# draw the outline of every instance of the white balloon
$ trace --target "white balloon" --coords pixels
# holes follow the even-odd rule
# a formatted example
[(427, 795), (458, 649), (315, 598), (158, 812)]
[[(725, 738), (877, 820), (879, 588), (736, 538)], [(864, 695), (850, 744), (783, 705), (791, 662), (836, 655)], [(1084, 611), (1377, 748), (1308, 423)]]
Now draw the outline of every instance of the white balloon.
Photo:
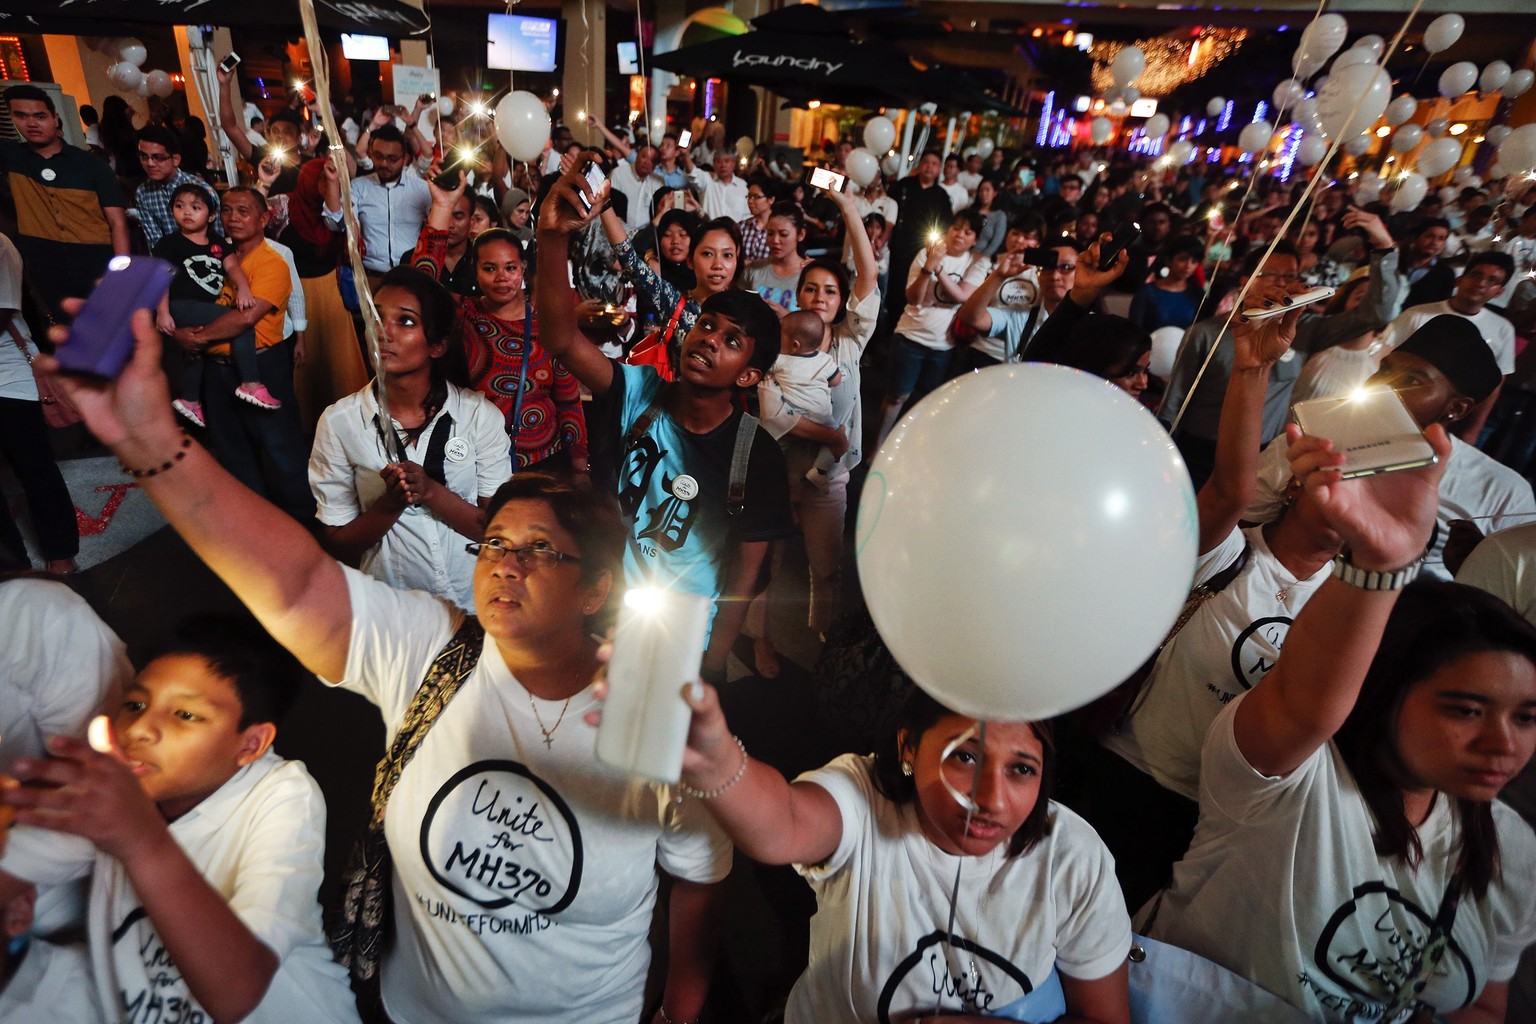
[(448, 96), (444, 96), (438, 99), (437, 106), (439, 117), (447, 117), (453, 114), (455, 107), (455, 103), (453, 98)]
[(1226, 105), (1226, 101), (1224, 97), (1216, 96), (1209, 100), (1206, 106), (1207, 115), (1211, 117), (1217, 117), (1222, 113)]
[(1424, 132), (1432, 138), (1439, 138), (1445, 135), (1449, 128), (1449, 121), (1445, 118), (1436, 118), (1429, 121), (1424, 127)]
[(1477, 68), (1471, 61), (1461, 61), (1451, 65), (1444, 70), (1439, 78), (1438, 89), (1441, 96), (1448, 98), (1456, 98), (1468, 92), (1477, 80)]
[(1355, 157), (1359, 157), (1369, 152), (1373, 144), (1373, 136), (1369, 134), (1361, 134), (1350, 139), (1343, 144), (1342, 148), (1348, 154)]
[(1494, 60), (1484, 67), (1478, 79), (1478, 84), (1480, 91), (1485, 92), (1497, 91), (1504, 86), (1511, 76), (1511, 66), (1503, 60)]
[(1371, 51), (1357, 47), (1342, 51), (1335, 59), (1332, 66), (1335, 71), (1341, 68), (1354, 64), (1376, 64), (1376, 56)]
[(1516, 174), (1536, 169), (1536, 123), (1528, 123), (1515, 128), (1505, 139), (1498, 149), (1498, 163), (1506, 174)]
[(144, 79), (143, 72), (136, 66), (123, 60), (112, 66), (108, 71), (109, 78), (122, 92), (135, 92)]
[(978, 141), (976, 149), (978, 154), (984, 159), (988, 158), (995, 151), (996, 143), (994, 139), (985, 135)]
[(1303, 97), (1296, 105), (1293, 111), (1293, 120), (1309, 132), (1315, 134), (1324, 134), (1322, 124), (1317, 114), (1317, 106), (1315, 97)]
[(1361, 48), (1369, 50), (1375, 58), (1379, 58), (1384, 50), (1384, 39), (1379, 35), (1373, 34), (1369, 34), (1356, 41), (1355, 48)]
[(1239, 147), (1242, 152), (1250, 154), (1257, 153), (1267, 149), (1273, 133), (1273, 127), (1269, 122), (1260, 120), (1244, 127), (1239, 136)]
[(1121, 97), (1126, 104), (1131, 104), (1140, 99), (1141, 91), (1137, 88), (1133, 86), (1126, 86), (1121, 91)]
[(1512, 73), (1501, 89), (1506, 99), (1514, 99), (1528, 91), (1536, 80), (1536, 72), (1529, 69), (1522, 69)]
[(1399, 213), (1415, 210), (1425, 199), (1427, 192), (1427, 182), (1424, 176), (1413, 170), (1400, 180), (1390, 205), (1392, 212)]
[(525, 161), (533, 160), (541, 154), (550, 136), (551, 120), (543, 102), (538, 96), (526, 91), (514, 91), (502, 98), (495, 109), (495, 129), (502, 146), (513, 159)]
[(119, 59), (136, 67), (142, 67), (147, 58), (147, 49), (141, 41), (130, 38), (121, 43), (119, 53)]
[(1489, 170), (1489, 180), (1500, 180), (1508, 175), (1501, 162), (1495, 162)]
[(1382, 114), (1390, 96), (1391, 79), (1387, 72), (1375, 65), (1351, 65), (1335, 72), (1323, 86), (1317, 97), (1318, 113), (1326, 133), (1331, 137), (1351, 138), (1370, 128)]
[(1332, 13), (1321, 15), (1309, 24), (1303, 33), (1292, 60), (1292, 64), (1299, 77), (1308, 77), (1323, 66), (1326, 62), (1342, 45), (1347, 35), (1347, 23), (1342, 16)]
[(1473, 174), (1463, 183), (1466, 187), (1479, 188), (1484, 184), (1484, 179), (1477, 174)]
[(1166, 114), (1158, 113), (1147, 119), (1144, 128), (1147, 138), (1160, 138), (1166, 136), (1172, 124)]
[(1111, 73), (1116, 84), (1123, 87), (1128, 86), (1145, 71), (1146, 59), (1143, 49), (1135, 46), (1127, 46), (1117, 53), (1111, 65)]
[(1296, 158), (1302, 166), (1309, 167), (1320, 163), (1326, 155), (1329, 147), (1327, 142), (1322, 136), (1314, 134), (1305, 135), (1296, 150)]
[(1315, 91), (1320, 93), (1329, 79), (1328, 75), (1324, 74), (1317, 77), (1313, 82)]
[(1453, 202), (1459, 195), (1459, 191), (1454, 185), (1447, 185), (1438, 190), (1437, 194), (1444, 205)]
[(1455, 138), (1445, 137), (1436, 139), (1425, 146), (1418, 156), (1417, 170), (1427, 178), (1437, 177), (1447, 172), (1461, 160), (1463, 150), (1461, 142)]
[(1354, 197), (1357, 203), (1364, 204), (1377, 201), (1380, 197), (1382, 186), (1382, 179), (1372, 176), (1361, 177), (1354, 190)]
[(846, 159), (845, 164), (849, 177), (862, 188), (868, 186), (880, 172), (880, 163), (878, 158), (866, 148), (859, 147), (850, 151)]
[(1168, 157), (1177, 165), (1183, 165), (1188, 163), (1194, 153), (1194, 145), (1186, 140), (1180, 140), (1173, 143), (1169, 148), (1167, 152)]
[[(1188, 473), (1166, 433), (1137, 401), (1106, 381), (1057, 365), (1039, 363), (990, 368), (951, 380), (900, 422), (878, 454), (860, 499), (856, 547), (859, 576), (873, 621), (898, 664), (921, 687), (954, 712), (994, 721), (1037, 720), (1083, 704), (1123, 681), (1160, 643), (1183, 605), (1195, 558), (1197, 525)], [(1035, 439), (1002, 452), (974, 443), (979, 436)], [(1103, 642), (1105, 622), (1115, 622), (1115, 642)]]
[(1512, 129), (1506, 125), (1496, 125), (1486, 130), (1485, 135), (1486, 141), (1495, 149), (1499, 148), (1504, 141), (1511, 133)]
[(162, 70), (150, 71), (145, 77), (148, 92), (154, 96), (163, 98), (171, 95), (174, 91), (174, 83), (169, 74)]
[(1148, 369), (1149, 373), (1163, 379), (1168, 378), (1174, 366), (1178, 347), (1182, 341), (1184, 330), (1176, 326), (1164, 326), (1151, 331), (1152, 351)]
[(1462, 35), (1465, 25), (1464, 19), (1460, 15), (1448, 13), (1440, 16), (1430, 23), (1424, 33), (1424, 47), (1432, 54), (1440, 52), (1452, 46)]
[(1277, 85), (1272, 94), (1272, 100), (1275, 108), (1285, 110), (1294, 110), (1297, 104), (1305, 98), (1305, 91), (1301, 84), (1294, 78), (1288, 78)]
[(1411, 95), (1402, 95), (1391, 100), (1385, 111), (1385, 118), (1388, 124), (1394, 127), (1402, 124), (1412, 118), (1417, 111), (1418, 101)]
[(1418, 124), (1405, 124), (1397, 129), (1392, 137), (1391, 144), (1392, 150), (1397, 153), (1407, 153), (1419, 145), (1423, 137), (1423, 130)]
[(895, 175), (901, 170), (901, 161), (898, 154), (888, 153), (883, 159), (881, 165), (883, 171), (889, 175)]
[(1453, 171), (1452, 180), (1458, 184), (1463, 184), (1472, 176), (1473, 172), (1471, 166), (1462, 166)]
[(147, 78), (141, 77), (134, 91), (139, 97), (149, 97), (149, 85)]
[(896, 136), (896, 129), (894, 123), (888, 118), (882, 115), (878, 115), (869, 119), (864, 126), (863, 137), (866, 147), (871, 151), (877, 153), (884, 153), (891, 149), (894, 144)]
[(1107, 118), (1097, 117), (1090, 122), (1090, 137), (1094, 144), (1099, 145), (1107, 143), (1113, 134), (1113, 126)]

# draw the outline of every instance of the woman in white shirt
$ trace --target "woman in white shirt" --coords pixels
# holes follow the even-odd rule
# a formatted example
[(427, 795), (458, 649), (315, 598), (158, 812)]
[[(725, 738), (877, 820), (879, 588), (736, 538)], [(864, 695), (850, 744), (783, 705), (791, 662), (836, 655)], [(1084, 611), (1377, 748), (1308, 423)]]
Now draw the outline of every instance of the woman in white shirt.
[(1536, 938), (1536, 836), (1494, 797), (1528, 763), (1536, 746), (1536, 630), (1501, 602), (1469, 587), (1428, 581), (1400, 590), (1417, 573), (1435, 522), (1439, 484), (1452, 446), (1439, 423), (1425, 433), (1440, 459), (1435, 467), (1344, 481), (1338, 469), (1344, 461), (1327, 440), (1291, 432), (1290, 468), (1345, 545), (1334, 572), (1297, 616), (1278, 663), (1253, 689), (1234, 700), (1212, 724), (1202, 753), (1199, 827), (1168, 891), (1142, 911), (1150, 936), (1190, 949), (1252, 980), (1322, 1022), (1504, 1021), (1508, 984), (1522, 949)]
[[(1086, 821), (1049, 799), (1057, 761), (1049, 722), (979, 722), (947, 710), (922, 691), (911, 690), (888, 736), (868, 758), (849, 754), (790, 783), (774, 769), (749, 757), (727, 726), (716, 692), (707, 686), (695, 709), (683, 769), (684, 791), (707, 807), (743, 853), (765, 864), (793, 864), (815, 889), (819, 905), (811, 924), (809, 964), (788, 998), (785, 1023), (939, 1020), (958, 1024), (996, 1018), (1129, 1024), (1126, 964), (1132, 934), (1110, 855)], [(976, 808), (969, 814), (958, 798), (970, 793)]]
[(396, 268), (383, 277), (375, 295), (384, 330), (380, 355), (388, 412), (387, 421), (380, 416), (374, 383), (328, 407), (319, 420), (309, 473), (327, 548), (338, 558), (395, 587), (428, 591), (471, 611), (475, 559), (463, 546), (483, 534), (483, 509), (499, 486), (512, 475), (509, 443), (501, 413), (488, 399), (469, 389), (465, 354), (457, 337), (455, 299), (430, 276), (411, 268)]

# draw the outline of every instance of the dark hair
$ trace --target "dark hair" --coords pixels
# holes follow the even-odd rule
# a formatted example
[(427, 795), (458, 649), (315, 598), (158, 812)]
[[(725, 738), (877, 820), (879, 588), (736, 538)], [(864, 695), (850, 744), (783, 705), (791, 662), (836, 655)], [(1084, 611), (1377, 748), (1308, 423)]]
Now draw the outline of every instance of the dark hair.
[(706, 298), (701, 308), (700, 314), (719, 313), (735, 321), (747, 335), (753, 339), (753, 349), (748, 364), (765, 374), (771, 367), (781, 351), (781, 330), (779, 320), (769, 305), (757, 293), (733, 288), (729, 288)]
[(1170, 262), (1175, 257), (1181, 255), (1188, 255), (1199, 261), (1203, 261), (1205, 254), (1205, 245), (1200, 239), (1190, 236), (1177, 236), (1169, 240), (1165, 249), (1164, 262)]
[(614, 495), (595, 487), (583, 476), (534, 469), (520, 471), (496, 490), (487, 505), (485, 519), (487, 527), (506, 504), (515, 500), (543, 501), (549, 505), (559, 526), (574, 537), (580, 549), (581, 579), (592, 584), (604, 571), (611, 572), (615, 584), (610, 596), (617, 598), (623, 580), (622, 563), (628, 532)]
[(1064, 174), (1059, 178), (1058, 185), (1058, 191), (1062, 188), (1071, 183), (1076, 183), (1080, 188), (1084, 184), (1081, 176), (1074, 174)]
[(1505, 276), (1505, 285), (1514, 277), (1515, 265), (1513, 258), (1507, 252), (1493, 251), (1485, 251), (1474, 255), (1468, 260), (1463, 269), (1463, 274), (1480, 265), (1487, 265), (1502, 270)]
[(162, 146), (169, 154), (178, 155), (181, 151), (180, 139), (167, 128), (151, 124), (139, 129), (136, 134), (137, 142), (145, 143)]
[(429, 346), (444, 345), (444, 355), (429, 360), (429, 390), (421, 405), (429, 422), (446, 404), (449, 384), (464, 388), (470, 387), (470, 377), (465, 349), (457, 334), (458, 320), (458, 305), (453, 295), (434, 277), (413, 267), (398, 266), (385, 273), (374, 290), (375, 295), (390, 286), (409, 292), (418, 303), (423, 333)]
[(219, 208), (218, 200), (208, 187), (192, 182), (184, 182), (174, 188), (169, 199), (169, 204), (173, 209), (177, 198), (184, 194), (196, 195), (209, 210), (211, 219), (217, 212)]
[[(954, 713), (915, 685), (908, 690), (891, 724), (889, 734), (875, 747), (873, 772), (875, 788), (887, 799), (899, 806), (911, 803), (916, 797), (916, 779), (903, 773), (901, 765), (916, 749), (920, 738), (940, 719)], [(1050, 798), (1055, 785), (1057, 770), (1057, 755), (1051, 721), (1029, 722), (1031, 730), (1043, 745), (1038, 798), (1033, 810), (1009, 840), (1009, 856), (1019, 856), (1027, 852), (1051, 831)], [(908, 744), (904, 750), (900, 741), (904, 733)]]
[[(1410, 230), (1408, 237), (1416, 239), (1428, 231), (1434, 229), (1443, 229), (1450, 233), (1452, 227), (1447, 219), (1439, 217), (1427, 217), (1416, 222)], [(1430, 201), (1426, 198), (1425, 202)]]
[[(1424, 854), (1416, 828), (1403, 811), (1402, 792), (1407, 774), (1395, 736), (1399, 714), (1408, 691), (1452, 662), (1475, 653), (1508, 651), (1536, 664), (1536, 628), (1498, 598), (1468, 585), (1421, 579), (1403, 590), (1390, 616), (1354, 706), (1333, 740), (1375, 819), (1375, 852), (1416, 866)], [(1495, 825), (1489, 804), (1458, 798), (1456, 808), (1461, 831), (1460, 856), (1469, 890), (1480, 899), (1499, 872), (1500, 855)]]
[(288, 714), (298, 697), (303, 670), (298, 661), (249, 617), (209, 614), (194, 616), (181, 623), (170, 641), (155, 650), (146, 662), (169, 656), (188, 655), (202, 658), (214, 673), (229, 680), (235, 686), (241, 705), (239, 727), (243, 729), (258, 723), (279, 723)]
[(716, 231), (724, 232), (729, 236), (735, 248), (737, 256), (735, 273), (729, 287), (733, 289), (738, 288), (741, 276), (746, 266), (746, 261), (742, 257), (743, 242), (739, 227), (734, 221), (726, 217), (719, 217), (703, 223), (692, 236), (687, 260), (691, 268), (697, 249), (708, 233)]
[(1155, 202), (1143, 207), (1141, 214), (1141, 219), (1144, 219), (1154, 214), (1164, 214), (1173, 220), (1173, 210), (1169, 205), (1163, 202)]
[(1337, 293), (1327, 302), (1326, 310), (1329, 315), (1335, 315), (1344, 311), (1351, 296), (1360, 288), (1369, 286), (1371, 279), (1368, 272), (1357, 277), (1352, 277), (1339, 286)]
[[(654, 231), (657, 242), (674, 225), (681, 226), (690, 239), (690, 255), (692, 251), (691, 240), (697, 236), (701, 219), (696, 212), (672, 209), (663, 213), (656, 223)], [(658, 259), (661, 258), (658, 249)]]
[(862, 217), (862, 222), (866, 228), (877, 225), (883, 228), (888, 228), (889, 225), (884, 216), (877, 212), (872, 212)]
[[(1256, 273), (1268, 253), (1266, 246), (1259, 246), (1249, 252), (1244, 258), (1241, 271), (1243, 276), (1251, 276)], [(1295, 259), (1299, 259), (1296, 249), (1290, 242), (1280, 240), (1274, 244), (1272, 255), (1279, 256), (1288, 256)]]
[(99, 115), (94, 106), (87, 104), (79, 106), (79, 116), (83, 125), (88, 126), (96, 125), (99, 121)]
[(227, 205), (230, 195), (245, 194), (250, 196), (256, 201), (258, 208), (263, 211), (268, 211), (267, 197), (254, 187), (243, 185), (234, 185), (226, 189), (223, 198), (223, 204)]
[(972, 207), (960, 211), (954, 214), (950, 222), (951, 226), (962, 223), (967, 224), (975, 234), (980, 235), (985, 223), (985, 215), (978, 212)]
[[(303, 123), (297, 114), (288, 109), (283, 109), (272, 115), (266, 122), (269, 129), (273, 125), (280, 123), (286, 123), (291, 125), (302, 134), (303, 130)], [(398, 134), (398, 129), (393, 130)]]
[(806, 226), (804, 214), (799, 204), (789, 201), (777, 201), (771, 206), (768, 219), (781, 218), (790, 220), (798, 232), (806, 231)]
[[(847, 267), (842, 263), (829, 257), (820, 257), (810, 261), (803, 266), (796, 285), (796, 296), (804, 286), (808, 273), (815, 269), (831, 273), (837, 281), (840, 294), (840, 303), (832, 323), (841, 323), (845, 318), (850, 297), (851, 279)], [(878, 214), (871, 214), (870, 217), (878, 217)]]
[(381, 142), (405, 146), (405, 139), (403, 134), (397, 126), (392, 123), (387, 123), (371, 131), (369, 136), (370, 146), (375, 142)]
[(495, 227), (486, 230), (476, 237), (470, 244), (469, 254), (472, 260), (478, 262), (481, 251), (486, 245), (497, 242), (503, 242), (509, 244), (517, 251), (520, 262), (526, 263), (526, 254), (520, 241), (508, 228)]
[(1045, 221), (1037, 212), (1027, 212), (1018, 215), (1008, 222), (1008, 231), (1016, 231), (1026, 234), (1034, 234), (1038, 238), (1045, 233)]
[(26, 100), (42, 102), (50, 113), (57, 115), (57, 111), (49, 94), (44, 90), (35, 86), (26, 84), (12, 85), (4, 91), (5, 103), (10, 104), (18, 100)]
[(467, 193), (472, 200), (471, 215), (474, 209), (478, 209), (484, 213), (490, 221), (493, 228), (505, 229), (506, 226), (502, 217), (499, 207), (493, 198), (477, 193)]
[(1071, 347), (1062, 351), (1060, 363), (1109, 380), (1130, 372), (1142, 355), (1151, 350), (1152, 344), (1150, 334), (1140, 326), (1121, 316), (1097, 313), (1083, 319), (1072, 331)]

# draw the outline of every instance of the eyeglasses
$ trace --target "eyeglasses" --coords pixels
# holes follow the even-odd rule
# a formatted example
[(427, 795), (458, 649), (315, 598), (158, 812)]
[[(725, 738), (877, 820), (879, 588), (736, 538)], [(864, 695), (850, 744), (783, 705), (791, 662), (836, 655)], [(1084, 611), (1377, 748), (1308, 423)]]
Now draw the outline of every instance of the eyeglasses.
[(749, 192), (747, 196), (748, 200), (764, 200), (768, 198), (765, 194), (757, 193), (756, 194)]
[(581, 558), (575, 555), (559, 551), (541, 540), (522, 547), (510, 547), (498, 538), (480, 543), (469, 543), (464, 547), (467, 552), (492, 564), (500, 563), (508, 554), (512, 555), (520, 569), (526, 571), (547, 565), (554, 565), (564, 561), (579, 563)]
[(142, 151), (138, 151), (138, 156), (141, 162), (150, 163), (160, 163), (169, 162), (172, 158), (172, 154), (153, 154)]
[(1074, 273), (1077, 268), (1077, 264), (1073, 263), (1069, 263), (1063, 264), (1059, 263), (1048, 271), (1050, 273), (1069, 274)]

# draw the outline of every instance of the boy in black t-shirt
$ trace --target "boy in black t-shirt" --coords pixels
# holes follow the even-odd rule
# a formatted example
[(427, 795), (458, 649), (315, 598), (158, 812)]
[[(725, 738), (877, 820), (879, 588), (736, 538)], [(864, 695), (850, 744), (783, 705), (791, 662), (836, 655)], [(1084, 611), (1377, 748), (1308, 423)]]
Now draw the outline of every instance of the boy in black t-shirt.
[[(209, 228), (217, 201), (201, 185), (186, 183), (173, 190), (170, 201), (171, 214), (179, 230), (162, 237), (153, 248), (153, 255), (174, 265), (177, 273), (166, 298), (161, 301), (157, 316), (158, 327), (167, 335), (177, 330), (177, 309), (187, 318), (193, 309), (217, 304), (213, 301), (223, 290), (226, 277), (235, 284), (237, 307), (248, 310), (256, 303), (232, 242), (225, 238), (210, 235)], [(257, 371), (255, 334), (252, 328), (231, 339), (230, 352), (242, 381), (236, 389), (236, 397), (260, 408), (274, 410), (282, 406), (261, 381)], [(201, 356), (187, 352), (182, 381), (182, 396), (171, 403), (179, 414), (201, 428), (204, 424), (200, 399), (203, 370)]]

